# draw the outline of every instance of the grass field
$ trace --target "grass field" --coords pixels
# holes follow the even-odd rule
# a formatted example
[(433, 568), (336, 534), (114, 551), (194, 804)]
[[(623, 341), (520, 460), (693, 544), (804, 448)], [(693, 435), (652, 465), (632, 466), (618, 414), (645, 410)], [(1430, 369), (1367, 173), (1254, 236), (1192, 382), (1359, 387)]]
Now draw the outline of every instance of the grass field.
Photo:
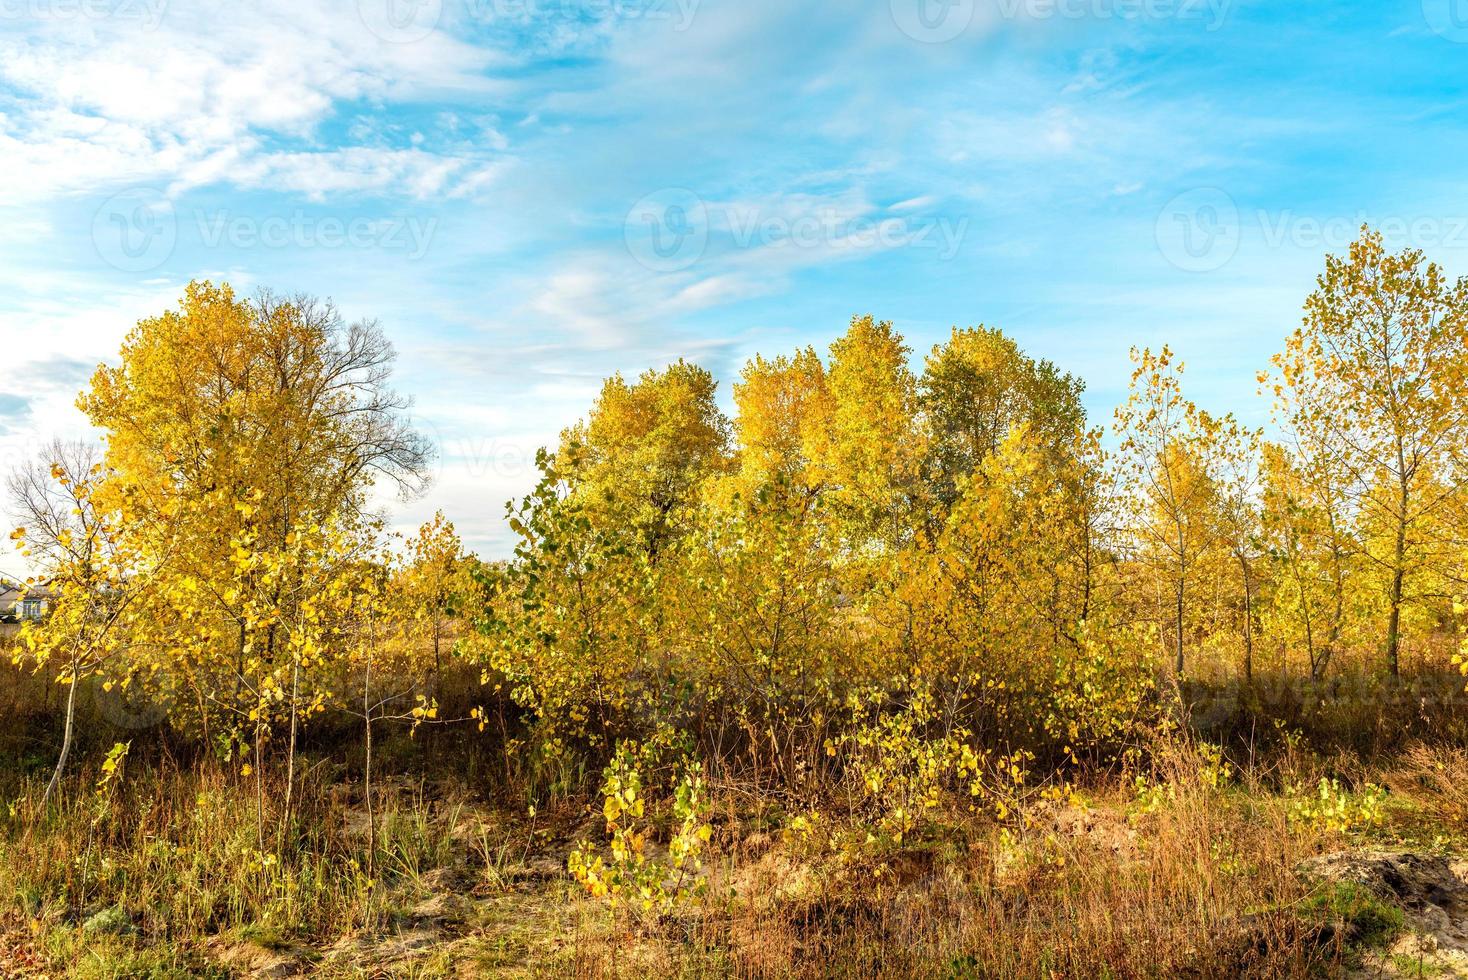
[[(1159, 735), (1137, 767), (1073, 768), (1064, 794), (1033, 794), (1005, 821), (943, 805), (899, 842), (870, 828), (834, 785), (805, 799), (760, 793), (747, 776), (708, 773), (708, 841), (698, 895), (665, 915), (595, 899), (567, 873), (567, 857), (580, 840), (601, 841), (603, 818), (592, 778), (580, 793), (545, 793), (498, 736), (459, 726), (384, 739), (370, 820), (361, 779), (361, 749), (340, 721), (315, 727), (304, 748), (298, 810), (285, 827), (272, 820), (284, 790), (272, 775), (262, 840), (255, 783), (168, 734), (137, 743), (110, 779), (102, 767), (117, 730), (103, 716), (84, 715), (82, 761), (52, 804), (38, 804), (57, 734), (44, 719), (9, 706), (0, 837), (0, 973), (6, 976), (148, 977), (803, 976), (1208, 976), (1453, 975), (1452, 922), (1424, 947), (1420, 894), (1393, 895), (1390, 882), (1311, 874), (1308, 863), (1325, 853), (1451, 855), (1468, 844), (1468, 768), (1458, 698), (1430, 704), (1419, 688), (1396, 702), (1301, 702), (1293, 729), (1249, 715), (1250, 696), (1270, 696), (1267, 686), (1231, 692), (1222, 754), (1187, 729)], [(671, 831), (668, 817), (650, 811), (647, 852), (656, 858)], [(9, 696), (33, 699), (39, 680), (11, 673)]]

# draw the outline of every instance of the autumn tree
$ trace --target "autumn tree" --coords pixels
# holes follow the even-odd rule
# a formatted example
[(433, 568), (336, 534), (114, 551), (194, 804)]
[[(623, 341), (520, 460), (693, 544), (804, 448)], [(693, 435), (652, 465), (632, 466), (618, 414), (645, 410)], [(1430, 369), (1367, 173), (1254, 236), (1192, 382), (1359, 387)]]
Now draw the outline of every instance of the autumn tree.
[[(985, 548), (1000, 562), (1033, 560), (1008, 594), (1025, 595), (1028, 608), (1022, 620), (1045, 624), (1045, 643), (1075, 637), (1075, 625), (1087, 617), (1100, 558), (1097, 541), (1102, 512), (1097, 493), (1102, 474), (1100, 447), (1095, 434), (1087, 432), (1085, 411), (1080, 400), (1083, 384), (1046, 361), (1032, 359), (999, 330), (983, 327), (953, 330), (948, 341), (931, 349), (917, 388), (927, 440), (926, 480), (934, 508), (929, 518), (943, 542), (938, 552), (950, 566), (978, 569)], [(995, 576), (976, 575), (959, 580), (962, 595), (977, 598), (973, 590), (986, 577), (993, 588)], [(967, 558), (956, 556), (954, 548), (970, 552)]]
[(1083, 384), (1048, 361), (1038, 361), (1025, 355), (1014, 341), (996, 329), (982, 327), (953, 330), (947, 343), (933, 347), (918, 385), (919, 400), (929, 437), (930, 471), (940, 505), (949, 509), (961, 494), (961, 483), (979, 470), (1015, 428), (1024, 426), (1033, 449), (1061, 456), (1071, 452), (1077, 435), (1085, 429), (1085, 413), (1080, 400)]
[(1362, 554), (1375, 568), (1384, 602), (1383, 647), (1389, 672), (1399, 674), (1403, 611), (1429, 598), (1420, 583), (1450, 552), (1442, 535), (1456, 523), (1445, 518), (1461, 503), (1464, 473), (1461, 466), (1468, 432), (1468, 390), (1465, 386), (1465, 345), (1468, 341), (1468, 277), (1453, 282), (1417, 249), (1388, 254), (1379, 233), (1366, 230), (1345, 256), (1329, 256), (1315, 292), (1307, 299), (1303, 322), (1273, 361), (1277, 374), (1268, 380), (1282, 405), (1282, 415), (1304, 449), (1328, 458), (1305, 463), (1315, 469), (1338, 465), (1347, 476), (1343, 483), (1361, 535)]
[(688, 708), (679, 714), (688, 728), (709, 733), (716, 744), (742, 744), (758, 770), (774, 772), (791, 782), (814, 765), (835, 693), (870, 677), (871, 650), (854, 652), (843, 629), (836, 540), (828, 532), (821, 497), (810, 494), (790, 495), (787, 482), (777, 481), (702, 509), (686, 543), (680, 586), (664, 593), (673, 613), (666, 634), (679, 654), (669, 668), (668, 683), (686, 687)]
[(108, 686), (132, 684), (146, 665), (121, 663), (130, 647), (139, 642), (137, 602), (162, 564), (162, 556), (148, 556), (134, 552), (115, 515), (98, 506), (97, 491), (106, 478), (100, 446), (56, 440), (37, 459), (18, 468), (8, 479), (11, 510), (24, 524), (11, 535), (36, 572), (26, 587), (43, 587), (49, 595), (47, 615), (42, 621), (26, 621), (21, 632), (17, 660), (25, 656), (36, 669), (56, 668), (56, 682), (66, 686), (62, 744), (42, 801), (54, 796), (74, 743), (78, 692), (84, 681), (95, 677)]
[(574, 488), (589, 516), (605, 523), (624, 523), (634, 528), (646, 553), (654, 560), (680, 532), (680, 521), (705, 477), (726, 467), (729, 453), (729, 425), (715, 403), (717, 383), (707, 370), (681, 360), (661, 371), (649, 370), (630, 385), (618, 374), (607, 381), (586, 420), (564, 432), (558, 464), (574, 478)]
[(1272, 567), (1271, 631), (1284, 644), (1300, 644), (1304, 649), (1311, 678), (1322, 676), (1346, 639), (1352, 606), (1348, 598), (1354, 574), (1355, 537), (1349, 523), (1344, 489), (1335, 478), (1339, 471), (1319, 455), (1301, 459), (1280, 444), (1265, 443), (1261, 455), (1260, 537)]
[(432, 651), (432, 665), (436, 676), (442, 673), (444, 642), (452, 642), (456, 620), (468, 612), (467, 605), (475, 591), (471, 575), (472, 565), (453, 524), (439, 511), (408, 540), (403, 562), (394, 582), (393, 594), (397, 607), (396, 613), (403, 626), (404, 642), (410, 645), (422, 644)]
[(1260, 585), (1263, 542), (1259, 507), (1260, 469), (1260, 432), (1243, 426), (1229, 416), (1203, 431), (1209, 443), (1206, 454), (1217, 465), (1216, 484), (1217, 531), (1220, 547), (1227, 552), (1239, 587), (1239, 626), (1243, 649), (1243, 674), (1252, 680), (1255, 663), (1256, 607)]
[(924, 444), (917, 422), (917, 385), (908, 363), (909, 350), (891, 323), (864, 316), (853, 318), (847, 331), (831, 345), (826, 384), (831, 404), (829, 429), (816, 461), (823, 481), (830, 485), (834, 505), (845, 515), (848, 535), (854, 544), (895, 545), (910, 533), (908, 515), (916, 500)]
[(346, 323), (334, 307), (305, 297), (283, 298), (267, 293), (242, 301), (229, 287), (197, 282), (189, 285), (178, 309), (139, 322), (123, 344), (117, 367), (100, 367), (78, 403), (92, 423), (106, 432), (108, 476), (100, 499), (145, 551), (171, 555), (168, 573), (158, 580), (157, 622), (174, 630), (159, 642), (176, 655), (173, 665), (205, 699), (203, 725), (216, 710), (233, 724), (264, 725), (263, 710), (286, 703), (292, 729), (305, 696), (297, 687), (300, 670), (317, 662), (292, 630), (309, 620), (313, 578), (327, 573), (320, 563), (328, 537), (362, 525), (371, 485), (382, 479), (409, 495), (424, 486), (432, 448), (407, 422), (408, 401), (388, 384), (395, 353), (375, 323)]
[(1127, 515), (1136, 559), (1155, 574), (1170, 597), (1175, 669), (1179, 677), (1184, 673), (1189, 604), (1202, 569), (1220, 546), (1218, 464), (1221, 429), (1233, 423), (1231, 417), (1215, 418), (1184, 397), (1181, 382), (1184, 367), (1166, 346), (1159, 352), (1132, 350), (1134, 368), (1129, 398), (1116, 412), (1115, 430), (1120, 442), (1118, 460), (1122, 483), (1127, 490)]
[(569, 737), (606, 747), (616, 732), (616, 726), (630, 708), (645, 703), (646, 660), (652, 649), (647, 632), (655, 589), (653, 563), (640, 529), (603, 519), (579, 492), (575, 465), (565, 469), (559, 456), (541, 451), (537, 459), (541, 477), (536, 487), (521, 500), (506, 506), (510, 525), (518, 538), (513, 559), (495, 577), (495, 598), (485, 608), (475, 649), (488, 671), (500, 677), (512, 699), (537, 721), (541, 751), (554, 754)]
[(804, 494), (818, 493), (823, 487), (818, 464), (829, 437), (833, 405), (824, 366), (813, 348), (807, 347), (790, 356), (781, 355), (770, 360), (758, 355), (746, 364), (732, 390), (737, 411), (733, 425), (738, 449), (738, 475), (741, 487), (751, 492), (766, 486), (784, 486)]

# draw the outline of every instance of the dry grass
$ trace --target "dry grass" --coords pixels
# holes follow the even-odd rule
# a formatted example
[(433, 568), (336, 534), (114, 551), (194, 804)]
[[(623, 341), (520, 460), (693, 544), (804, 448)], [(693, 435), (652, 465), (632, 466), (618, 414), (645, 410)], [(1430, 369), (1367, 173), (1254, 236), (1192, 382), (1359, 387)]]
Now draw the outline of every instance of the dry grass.
[[(951, 813), (905, 847), (855, 846), (792, 837), (732, 799), (719, 819), (707, 899), (655, 924), (628, 919), (583, 896), (562, 870), (570, 841), (596, 825), (575, 807), (531, 821), (492, 809), (403, 794), (403, 806), (386, 816), (379, 877), (369, 886), (357, 813), (349, 795), (318, 784), (281, 867), (251, 868), (256, 829), (246, 790), (209, 769), (131, 774), (127, 796), (109, 801), (83, 797), (44, 816), (19, 808), (0, 834), (0, 896), (13, 896), (2, 918), (31, 961), (81, 976), (91, 963), (97, 976), (245, 976), (248, 965), (283, 962), (318, 976), (1029, 976), (1077, 977), (1298, 976), (1329, 974), (1350, 961), (1352, 932), (1312, 909), (1312, 888), (1295, 871), (1305, 857), (1343, 843), (1329, 834), (1290, 827), (1280, 798), (1256, 795), (1242, 783), (1214, 786), (1205, 768), (1181, 751), (1160, 766), (1161, 797), (1142, 800), (1114, 785), (1089, 794), (1088, 803), (1049, 803), (1006, 825)], [(114, 925), (99, 930), (87, 924), (113, 909)]]
[[(1144, 814), (1124, 796), (1038, 810), (1018, 829), (983, 824), (950, 826), (915, 848), (853, 860), (838, 854), (808, 855), (778, 842), (740, 854), (719, 870), (714, 890), (733, 897), (697, 920), (676, 956), (659, 966), (748, 976), (1073, 976), (1077, 977), (1310, 976), (1339, 967), (1348, 956), (1347, 935), (1305, 912), (1312, 891), (1294, 870), (1322, 841), (1289, 830), (1282, 808), (1218, 789), (1199, 778), (1198, 768), (1178, 759), (1166, 804)], [(609, 943), (589, 965), (591, 975), (629, 976), (620, 948)], [(703, 955), (690, 963), (686, 949), (702, 948)]]
[[(656, 923), (631, 919), (584, 895), (564, 871), (573, 842), (600, 831), (589, 792), (527, 815), (510, 761), (459, 752), (458, 743), (399, 739), (384, 744), (378, 851), (369, 856), (355, 760), (332, 745), (318, 745), (298, 795), (301, 811), (283, 832), (269, 811), (263, 850), (252, 781), (209, 759), (174, 764), (166, 751), (136, 754), (117, 787), (96, 793), (99, 738), (73, 773), (61, 801), (44, 811), (37, 805), (37, 776), (0, 779), (0, 976), (142, 977), (249, 976), (252, 970), (282, 968), (317, 977), (571, 976), (1303, 977), (1345, 973), (1392, 914), (1368, 896), (1336, 894), (1300, 877), (1299, 865), (1314, 854), (1364, 845), (1356, 833), (1291, 821), (1289, 789), (1336, 777), (1348, 790), (1373, 779), (1392, 790), (1389, 825), (1368, 832), (1437, 847), (1468, 838), (1468, 751), (1436, 742), (1368, 756), (1275, 729), (1267, 740), (1234, 730), (1231, 774), (1187, 739), (1162, 739), (1130, 767), (1074, 771), (1075, 795), (1030, 804), (1007, 819), (944, 810), (900, 845), (869, 831), (832, 800), (827, 831), (810, 836), (790, 832), (795, 800), (777, 801), (733, 780), (715, 789), (707, 897)], [(1336, 705), (1330, 723), (1355, 709)]]

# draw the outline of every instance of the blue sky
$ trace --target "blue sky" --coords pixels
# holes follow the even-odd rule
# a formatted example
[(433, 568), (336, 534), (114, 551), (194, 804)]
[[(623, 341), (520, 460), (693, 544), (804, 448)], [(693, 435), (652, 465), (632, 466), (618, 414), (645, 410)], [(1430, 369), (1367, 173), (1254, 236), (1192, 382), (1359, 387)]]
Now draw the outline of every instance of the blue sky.
[(1130, 345), (1170, 343), (1188, 364), (1189, 393), (1208, 407), (1266, 420), (1253, 378), (1292, 327), (1326, 251), (1342, 251), (1363, 220), (1382, 226), (1392, 244), (1420, 246), (1455, 274), (1468, 273), (1468, 0), (1252, 2), (1248, 0), (877, 0), (812, 4), (754, 0), (0, 0), (0, 328), (7, 344), (0, 380), (0, 457), (8, 467), (50, 436), (87, 433), (70, 400), (95, 363), (111, 357), (134, 320), (171, 306), (191, 277), (332, 297), (349, 318), (378, 318), (401, 351), (398, 381), (443, 452), (436, 489), (393, 515), (406, 528), (442, 507), (479, 551), (503, 553), (502, 503), (531, 484), (533, 451), (584, 412), (603, 377), (691, 357), (729, 382), (748, 355), (829, 343), (856, 312), (894, 320), (919, 356), (955, 325), (989, 323), (1087, 380), (1092, 418), (1103, 422), (1124, 392)]

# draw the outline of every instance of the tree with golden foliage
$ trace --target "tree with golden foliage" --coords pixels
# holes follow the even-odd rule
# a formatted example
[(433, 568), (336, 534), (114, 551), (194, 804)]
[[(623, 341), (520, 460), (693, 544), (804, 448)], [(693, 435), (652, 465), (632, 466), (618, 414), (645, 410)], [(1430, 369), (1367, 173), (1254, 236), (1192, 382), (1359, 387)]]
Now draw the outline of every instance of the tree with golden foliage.
[(737, 411), (733, 426), (738, 447), (738, 475), (741, 487), (749, 494), (767, 486), (781, 486), (806, 495), (820, 492), (823, 488), (818, 463), (829, 435), (833, 406), (824, 366), (813, 348), (807, 347), (790, 356), (781, 355), (769, 361), (758, 354), (746, 364), (732, 390)]
[(1217, 419), (1183, 396), (1181, 380), (1184, 366), (1166, 346), (1157, 354), (1148, 349), (1132, 351), (1134, 369), (1128, 400), (1116, 410), (1115, 430), (1120, 442), (1118, 457), (1121, 482), (1128, 492), (1125, 498), (1133, 559), (1154, 576), (1171, 609), (1175, 671), (1180, 678), (1186, 670), (1185, 650), (1190, 607), (1203, 566), (1216, 556), (1221, 545), (1219, 469), (1222, 429), (1232, 424), (1231, 416)]
[(388, 385), (395, 352), (375, 323), (347, 324), (333, 307), (304, 297), (286, 299), (265, 293), (247, 302), (228, 287), (190, 283), (177, 309), (139, 322), (124, 342), (117, 367), (100, 367), (78, 403), (91, 422), (106, 433), (106, 479), (98, 489), (99, 506), (124, 526), (133, 551), (170, 557), (152, 581), (150, 632), (171, 658), (165, 669), (197, 694), (198, 725), (222, 724), (235, 752), (251, 741), (258, 757), (269, 724), (279, 716), (294, 732), (301, 713), (319, 704), (326, 691), (303, 688), (306, 673), (325, 675), (324, 660), (340, 656), (324, 601), (371, 549), (366, 497), (375, 480), (385, 479), (407, 495), (423, 487), (433, 448), (411, 428), (405, 413), (410, 403)]
[(439, 511), (408, 540), (403, 562), (393, 584), (393, 595), (398, 607), (405, 646), (431, 648), (434, 677), (442, 675), (445, 643), (452, 645), (457, 621), (467, 612), (467, 605), (476, 592), (472, 577), (473, 562), (466, 554), (453, 524)]
[(1024, 426), (1035, 450), (1060, 458), (1072, 452), (1076, 435), (1085, 429), (1085, 412), (1080, 400), (1083, 384), (1048, 361), (1037, 361), (1025, 355), (1014, 341), (996, 329), (982, 327), (954, 330), (947, 342), (933, 347), (918, 385), (923, 417), (929, 437), (929, 477), (937, 486), (938, 503), (946, 510), (962, 495), (961, 483), (976, 473), (1016, 428)]
[(816, 462), (823, 483), (830, 485), (832, 503), (843, 514), (848, 539), (856, 546), (892, 547), (911, 534), (909, 516), (916, 505), (924, 446), (918, 423), (917, 383), (907, 363), (909, 349), (890, 321), (877, 322), (871, 315), (854, 318), (845, 334), (832, 343), (826, 381), (831, 406), (829, 427)]
[(1305, 309), (1305, 319), (1273, 361), (1277, 374), (1267, 379), (1299, 444), (1311, 455), (1307, 468), (1341, 470), (1347, 506), (1362, 533), (1358, 541), (1384, 603), (1382, 646), (1390, 674), (1399, 675), (1403, 612), (1433, 599), (1422, 581), (1456, 555), (1455, 541), (1445, 540), (1464, 501), (1465, 453), (1468, 449), (1468, 277), (1452, 281), (1417, 249), (1388, 254), (1379, 233), (1365, 230), (1344, 257), (1330, 256)]
[(18, 468), (7, 481), (13, 512), (26, 522), (10, 535), (39, 574), (28, 581), (27, 588), (42, 586), (50, 593), (46, 619), (27, 621), (22, 628), (14, 660), (19, 665), (23, 659), (37, 671), (55, 669), (56, 683), (66, 686), (62, 742), (55, 768), (43, 794), (43, 803), (54, 796), (73, 747), (79, 688), (90, 678), (99, 678), (103, 684), (129, 686), (149, 671), (146, 664), (125, 662), (124, 654), (144, 640), (146, 615), (139, 616), (139, 602), (162, 563), (161, 557), (137, 554), (115, 515), (98, 506), (98, 489), (107, 478), (99, 447), (84, 443), (68, 443), (57, 440), (35, 461)]
[(662, 371), (648, 370), (629, 386), (618, 374), (607, 381), (586, 420), (563, 433), (559, 463), (568, 473), (574, 471), (576, 493), (588, 511), (632, 526), (653, 562), (679, 534), (685, 514), (704, 478), (727, 467), (729, 425), (715, 403), (716, 382), (708, 371), (680, 360)]

